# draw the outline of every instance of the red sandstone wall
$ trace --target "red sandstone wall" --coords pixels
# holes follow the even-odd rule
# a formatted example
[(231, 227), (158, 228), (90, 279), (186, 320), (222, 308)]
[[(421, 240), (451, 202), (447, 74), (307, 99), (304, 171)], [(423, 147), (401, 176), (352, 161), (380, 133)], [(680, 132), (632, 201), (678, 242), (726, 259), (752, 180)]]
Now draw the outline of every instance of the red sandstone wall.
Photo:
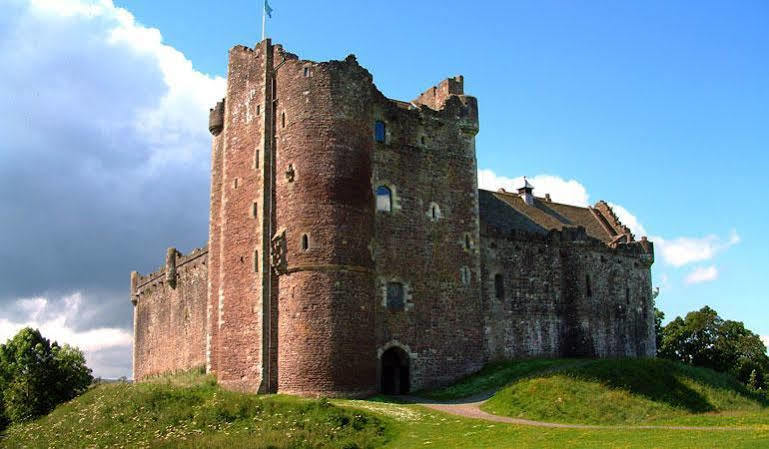
[(200, 249), (182, 257), (177, 258), (175, 284), (167, 279), (167, 269), (161, 270), (145, 277), (138, 277), (132, 298), (137, 301), (135, 305), (134, 366), (134, 379), (140, 380), (148, 376), (205, 366), (206, 330), (207, 264), (208, 253), (206, 249)]
[[(211, 364), (220, 383), (229, 388), (246, 391), (268, 391), (267, 385), (263, 383), (263, 272), (269, 268), (264, 264), (262, 229), (264, 182), (263, 170), (264, 144), (265, 74), (269, 62), (262, 45), (255, 50), (240, 46), (231, 48), (222, 134), (214, 139), (214, 169), (212, 175), (211, 222), (210, 226), (212, 246), (211, 261), (214, 268), (209, 289), (212, 295), (209, 309), (216, 322), (212, 324)], [(258, 205), (254, 215), (254, 201)]]
[[(376, 349), (375, 345), (373, 264), (369, 247), (373, 238), (373, 195), (370, 189), (373, 122), (371, 108), (372, 85), (370, 75), (352, 58), (324, 63), (301, 61), (277, 52), (276, 61), (286, 59), (276, 75), (275, 145), (276, 157), (276, 234), (281, 235), (285, 256), (278, 281), (278, 392), (315, 395), (365, 395), (376, 391)], [(302, 249), (302, 235), (308, 237), (308, 249)]]
[[(377, 346), (380, 352), (390, 345), (399, 345), (410, 353), (411, 391), (443, 384), (481, 368), (484, 362), (483, 314), (481, 306), (478, 219), (474, 136), (478, 130), (477, 107), (474, 97), (464, 97), (458, 79), (444, 81), (415, 100), (428, 106), (418, 109), (381, 98), (377, 103), (374, 118), (386, 122), (387, 142), (375, 144), (372, 192), (380, 185), (387, 185), (395, 194), (392, 212), (377, 212), (375, 250), (377, 282)], [(386, 283), (390, 281), (402, 282), (407, 287), (407, 304), (405, 310), (391, 310), (386, 307)], [(440, 218), (432, 220), (429, 205), (434, 202), (440, 207)], [(469, 283), (463, 284), (460, 273), (465, 268), (470, 274)], [(465, 234), (470, 238), (470, 248), (465, 248)]]

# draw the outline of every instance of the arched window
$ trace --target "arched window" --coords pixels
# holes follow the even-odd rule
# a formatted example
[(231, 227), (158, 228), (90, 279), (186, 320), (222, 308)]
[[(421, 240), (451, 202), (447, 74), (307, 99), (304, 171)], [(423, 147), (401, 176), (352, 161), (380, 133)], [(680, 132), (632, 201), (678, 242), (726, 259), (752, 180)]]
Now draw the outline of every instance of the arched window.
[(496, 274), (494, 280), (495, 292), (496, 298), (501, 300), (504, 299), (504, 280), (502, 274)]
[(405, 306), (405, 300), (404, 287), (402, 283), (398, 282), (388, 282), (386, 287), (387, 289), (387, 308), (391, 310), (403, 310)]
[(432, 221), (436, 221), (441, 218), (441, 213), (440, 208), (437, 203), (433, 202), (431, 203), (430, 203), (428, 215), (429, 217)]
[(389, 212), (392, 210), (392, 192), (388, 187), (384, 186), (379, 186), (376, 191), (376, 207), (378, 211), (382, 211)]

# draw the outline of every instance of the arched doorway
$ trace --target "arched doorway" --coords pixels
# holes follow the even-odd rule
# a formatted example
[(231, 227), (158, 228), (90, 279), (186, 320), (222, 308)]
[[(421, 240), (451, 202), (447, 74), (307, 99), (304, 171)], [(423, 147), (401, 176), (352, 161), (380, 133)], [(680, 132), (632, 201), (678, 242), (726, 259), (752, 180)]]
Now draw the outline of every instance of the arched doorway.
[(410, 388), (409, 365), (409, 356), (404, 350), (398, 347), (391, 347), (383, 353), (380, 360), (381, 366), (381, 383), (380, 387), (382, 393), (398, 395), (408, 393)]

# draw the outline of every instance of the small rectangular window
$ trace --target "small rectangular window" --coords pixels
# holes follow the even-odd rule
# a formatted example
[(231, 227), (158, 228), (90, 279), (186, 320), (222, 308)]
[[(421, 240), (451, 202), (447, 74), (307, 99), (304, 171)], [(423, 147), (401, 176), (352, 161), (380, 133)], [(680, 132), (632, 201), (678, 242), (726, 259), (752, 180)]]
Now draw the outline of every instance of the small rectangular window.
[(504, 280), (502, 275), (500, 274), (496, 274), (494, 279), (495, 289), (496, 298), (500, 300), (504, 298)]
[(402, 283), (396, 282), (387, 282), (387, 308), (391, 310), (403, 310), (405, 305), (404, 294), (404, 288)]
[(260, 106), (258, 103), (256, 106), (256, 114), (257, 116), (260, 115)]
[(376, 121), (375, 124), (375, 140), (378, 142), (385, 142), (386, 138), (386, 127), (384, 122), (382, 121)]
[(259, 158), (260, 156), (260, 152), (259, 150), (255, 150), (254, 167), (256, 169), (258, 169), (260, 166)]
[(588, 297), (592, 297), (592, 292), (590, 275), (588, 273), (586, 276), (586, 296)]
[(254, 268), (254, 272), (259, 272), (259, 263), (258, 250), (255, 250), (254, 253), (253, 260)]
[(258, 214), (258, 204), (255, 200), (252, 204), (251, 217), (253, 218), (257, 218)]
[(308, 67), (304, 67), (304, 77), (309, 77), (310, 75), (310, 68)]

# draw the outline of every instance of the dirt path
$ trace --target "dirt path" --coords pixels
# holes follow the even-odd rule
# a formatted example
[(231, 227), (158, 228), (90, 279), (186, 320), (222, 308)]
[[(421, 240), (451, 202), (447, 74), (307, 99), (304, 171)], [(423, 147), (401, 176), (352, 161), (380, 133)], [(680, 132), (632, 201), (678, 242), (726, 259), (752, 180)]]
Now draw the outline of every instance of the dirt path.
[(614, 430), (621, 429), (635, 430), (646, 429), (671, 430), (731, 431), (756, 430), (751, 427), (680, 426), (644, 425), (633, 426), (629, 425), (597, 425), (567, 424), (538, 421), (494, 415), (481, 410), (480, 407), (493, 393), (485, 393), (461, 400), (441, 402), (419, 397), (409, 396), (402, 396), (398, 398), (420, 406), (450, 414), (464, 417), (496, 422), (539, 427), (581, 429), (610, 429)]

